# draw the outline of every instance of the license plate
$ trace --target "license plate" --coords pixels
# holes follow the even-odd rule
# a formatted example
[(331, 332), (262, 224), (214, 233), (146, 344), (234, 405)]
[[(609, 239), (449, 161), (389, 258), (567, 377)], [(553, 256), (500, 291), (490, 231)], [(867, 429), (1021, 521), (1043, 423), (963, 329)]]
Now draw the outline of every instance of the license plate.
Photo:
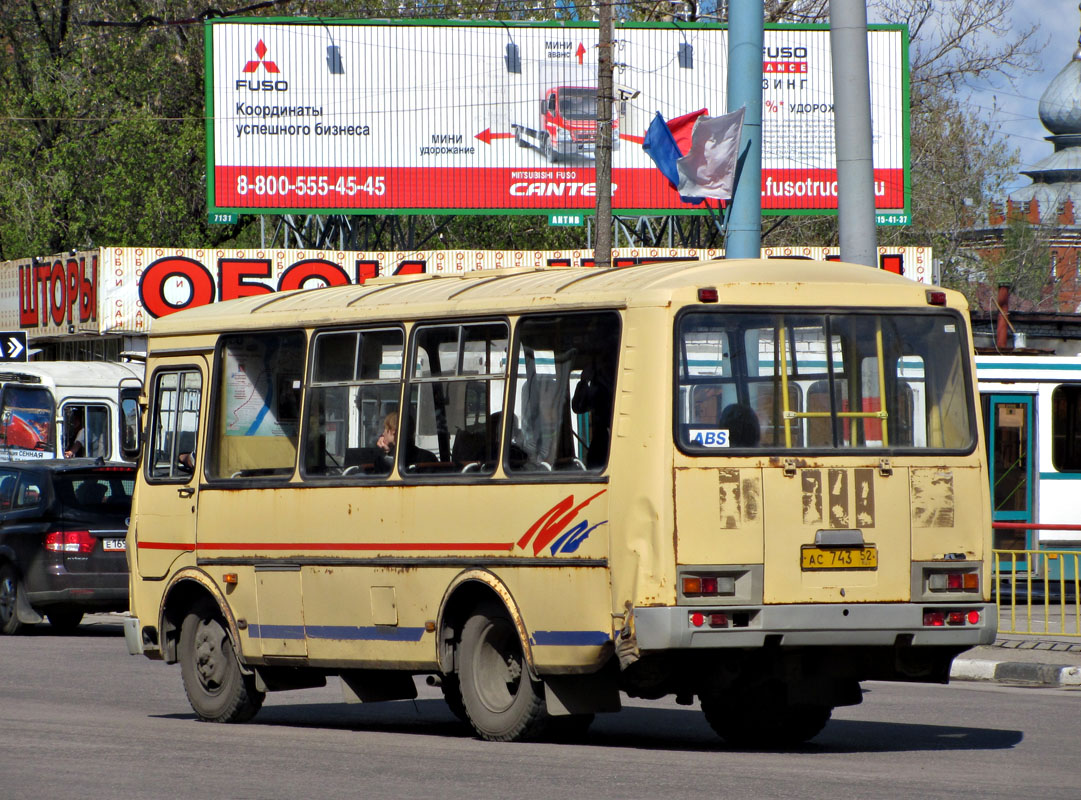
[(106, 552), (111, 552), (126, 551), (126, 540), (118, 538), (107, 538), (102, 540), (103, 544), (103, 550)]
[(812, 546), (804, 546), (801, 550), (801, 567), (803, 571), (816, 570), (874, 570), (878, 567), (877, 547), (872, 546), (827, 548)]

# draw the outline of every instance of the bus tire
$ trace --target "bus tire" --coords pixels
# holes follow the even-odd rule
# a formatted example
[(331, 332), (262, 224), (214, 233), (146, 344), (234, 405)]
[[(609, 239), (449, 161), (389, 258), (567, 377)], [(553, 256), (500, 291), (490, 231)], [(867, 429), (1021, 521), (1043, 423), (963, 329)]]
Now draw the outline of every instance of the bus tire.
[(536, 737), (544, 731), (547, 719), (543, 685), (532, 678), (528, 671), (517, 630), (502, 608), (483, 606), (473, 613), (462, 629), (459, 679), (463, 704), (470, 723), (480, 738), (492, 741), (521, 741)]
[(24, 627), (18, 616), (18, 607), (20, 587), (20, 582), (17, 574), (11, 564), (2, 564), (0, 568), (0, 634), (7, 635), (13, 635), (19, 633)]
[(464, 706), (459, 678), (457, 674), (454, 673), (441, 676), (440, 687), (445, 701), (449, 709), (457, 719), (469, 725), (469, 719)]
[(703, 697), (701, 701), (701, 707), (707, 721), (716, 733), (727, 743), (736, 747), (790, 747), (804, 743), (816, 736), (824, 727), (831, 717), (833, 707), (804, 704), (769, 703), (736, 704), (727, 699)]
[(218, 613), (207, 609), (199, 609), (188, 614), (182, 623), (179, 646), (182, 678), (186, 694), (193, 709), (202, 721), (236, 723), (249, 721), (260, 709), (265, 695), (256, 689), (253, 676), (243, 674), (228, 633)]

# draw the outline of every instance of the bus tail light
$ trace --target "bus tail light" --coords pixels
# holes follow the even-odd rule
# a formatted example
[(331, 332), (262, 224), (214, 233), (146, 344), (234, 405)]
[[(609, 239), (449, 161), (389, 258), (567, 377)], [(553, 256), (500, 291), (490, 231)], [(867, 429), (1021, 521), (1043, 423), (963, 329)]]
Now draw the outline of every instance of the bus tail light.
[(735, 594), (735, 579), (730, 576), (702, 575), (683, 575), (682, 580), (682, 589), (683, 595), (688, 597), (703, 596), (730, 596)]
[(706, 626), (713, 628), (726, 628), (730, 627), (730, 621), (727, 613), (719, 612), (695, 612), (690, 615), (689, 620), (692, 627), (699, 628)]
[(74, 530), (72, 531), (53, 531), (46, 534), (44, 541), (44, 546), (46, 550), (53, 552), (88, 554), (93, 551), (95, 540), (87, 530)]
[(981, 617), (980, 611), (976, 609), (925, 609), (923, 615), (923, 627), (942, 627), (946, 626), (953, 627), (979, 624)]
[(935, 571), (927, 573), (927, 586), (929, 590), (936, 592), (978, 592), (980, 588), (980, 576), (978, 571), (972, 570), (955, 570), (953, 571)]

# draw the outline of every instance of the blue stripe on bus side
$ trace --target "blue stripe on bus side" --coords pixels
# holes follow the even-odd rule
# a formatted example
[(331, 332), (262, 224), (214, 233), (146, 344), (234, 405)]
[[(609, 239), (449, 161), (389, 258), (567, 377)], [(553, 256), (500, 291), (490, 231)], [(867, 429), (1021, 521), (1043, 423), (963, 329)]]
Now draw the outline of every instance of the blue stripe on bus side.
[(1039, 480), (1077, 480), (1081, 481), (1081, 473), (1071, 473), (1049, 472), (1039, 472)]
[(570, 631), (535, 631), (531, 637), (532, 644), (540, 646), (550, 645), (555, 646), (581, 646), (602, 645), (610, 641), (610, 635), (603, 631)]
[[(413, 642), (420, 641), (424, 633), (424, 628), (403, 628), (387, 626), (342, 626), (250, 624), (248, 628), (249, 636), (256, 639), (283, 639), (292, 640), (313, 639), (391, 641)], [(610, 636), (605, 631), (586, 631), (566, 630), (562, 631), (535, 631), (531, 637), (532, 644), (539, 646), (593, 646), (602, 645), (610, 641)]]
[(424, 633), (423, 627), (405, 628), (386, 626), (322, 626), (251, 624), (248, 628), (249, 634), (252, 638), (283, 639), (312, 639), (394, 641), (413, 642), (420, 641)]

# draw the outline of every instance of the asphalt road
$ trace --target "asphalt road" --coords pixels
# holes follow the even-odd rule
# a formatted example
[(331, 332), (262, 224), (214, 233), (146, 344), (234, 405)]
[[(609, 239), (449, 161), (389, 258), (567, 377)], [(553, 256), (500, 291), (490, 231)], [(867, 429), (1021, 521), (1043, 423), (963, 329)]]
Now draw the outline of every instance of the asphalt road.
[(127, 655), (118, 623), (84, 625), (77, 636), (54, 636), (45, 624), (26, 636), (0, 637), (0, 798), (440, 798), (516, 798), (645, 798), (667, 800), (687, 798), (905, 798), (1081, 798), (1081, 766), (1077, 759), (1081, 714), (1081, 690), (1027, 689), (989, 684), (934, 686), (869, 683), (863, 705), (838, 710), (826, 730), (808, 745), (788, 752), (738, 751), (722, 745), (696, 709), (667, 702), (627, 701), (622, 713), (599, 717), (585, 739), (575, 743), (492, 744), (477, 740), (455, 722), (435, 690), (424, 687), (418, 701), (346, 706), (335, 678), (326, 688), (271, 695), (253, 723), (231, 726), (200, 723), (194, 718), (181, 686), (179, 668)]

